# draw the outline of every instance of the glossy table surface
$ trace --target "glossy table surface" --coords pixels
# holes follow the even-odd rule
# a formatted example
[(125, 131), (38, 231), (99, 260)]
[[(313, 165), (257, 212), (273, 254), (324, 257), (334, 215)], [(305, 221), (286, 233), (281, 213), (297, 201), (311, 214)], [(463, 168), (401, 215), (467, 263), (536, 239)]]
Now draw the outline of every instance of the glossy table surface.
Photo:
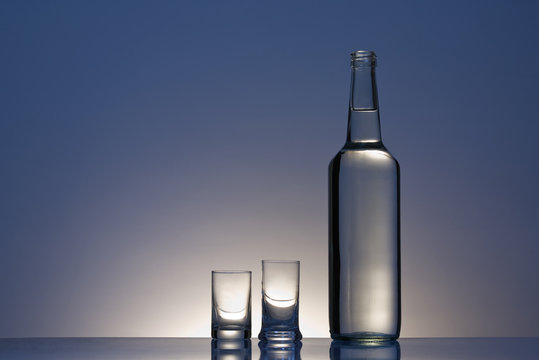
[(251, 359), (303, 359), (307, 360), (326, 359), (416, 359), (487, 359), (491, 360), (502, 359), (539, 359), (539, 338), (404, 338), (395, 343), (378, 346), (369, 346), (350, 343), (332, 343), (331, 339), (313, 338), (303, 339), (302, 343), (287, 349), (282, 349), (264, 346), (254, 339), (243, 342), (213, 342), (207, 338), (25, 338), (21, 339), (0, 339), (0, 359), (21, 360), (44, 359), (66, 360), (105, 359), (156, 360), (189, 359), (193, 360), (204, 359), (240, 360)]

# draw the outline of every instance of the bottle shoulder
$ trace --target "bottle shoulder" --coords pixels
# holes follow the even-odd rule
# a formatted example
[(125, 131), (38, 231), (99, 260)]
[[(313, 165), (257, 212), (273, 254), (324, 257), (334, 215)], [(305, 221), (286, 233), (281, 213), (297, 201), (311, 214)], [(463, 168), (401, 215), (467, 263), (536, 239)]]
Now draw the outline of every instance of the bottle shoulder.
[(359, 143), (346, 143), (333, 158), (332, 161), (339, 158), (348, 157), (354, 157), (358, 158), (365, 157), (377, 157), (386, 159), (398, 163), (397, 159), (393, 156), (389, 150), (381, 143), (367, 143), (363, 144)]
[(399, 169), (399, 164), (397, 160), (383, 145), (373, 146), (348, 146), (348, 143), (336, 154), (330, 162), (330, 168), (353, 167), (363, 167), (386, 168), (395, 168)]

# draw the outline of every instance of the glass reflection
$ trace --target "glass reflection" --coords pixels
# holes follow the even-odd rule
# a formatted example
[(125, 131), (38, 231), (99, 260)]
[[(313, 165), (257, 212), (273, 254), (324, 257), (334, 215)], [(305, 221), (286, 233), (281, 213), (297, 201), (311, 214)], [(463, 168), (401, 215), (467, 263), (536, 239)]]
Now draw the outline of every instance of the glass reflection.
[(363, 342), (348, 342), (336, 340), (332, 342), (330, 349), (330, 360), (400, 360), (400, 346), (398, 341), (378, 343), (370, 342), (367, 343)]
[(211, 343), (211, 360), (251, 360), (251, 339), (231, 340), (213, 339)]
[(301, 353), (302, 341), (291, 342), (269, 341), (260, 341), (258, 345), (260, 349), (260, 360), (300, 360), (301, 358), (300, 351)]

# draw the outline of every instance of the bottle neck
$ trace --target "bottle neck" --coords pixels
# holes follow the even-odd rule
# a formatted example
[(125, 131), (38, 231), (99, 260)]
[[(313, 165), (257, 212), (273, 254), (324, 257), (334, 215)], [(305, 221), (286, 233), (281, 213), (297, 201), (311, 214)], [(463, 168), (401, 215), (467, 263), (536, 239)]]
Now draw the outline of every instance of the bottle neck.
[(359, 54), (357, 53), (352, 54), (352, 73), (348, 123), (347, 141), (347, 145), (377, 145), (381, 144), (381, 136), (377, 92), (375, 73), (376, 59), (374, 53), (370, 52), (362, 52), (368, 54)]

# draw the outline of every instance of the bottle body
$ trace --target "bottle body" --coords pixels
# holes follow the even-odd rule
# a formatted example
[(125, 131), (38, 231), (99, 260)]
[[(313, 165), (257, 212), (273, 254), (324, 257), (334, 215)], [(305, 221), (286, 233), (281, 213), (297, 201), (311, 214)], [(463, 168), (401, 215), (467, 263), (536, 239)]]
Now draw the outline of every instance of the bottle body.
[[(351, 106), (350, 111), (347, 142), (329, 164), (329, 302), (330, 332), (333, 339), (353, 339), (369, 341), (397, 340), (400, 330), (400, 170), (398, 162), (385, 148), (380, 137), (378, 112), (376, 94), (375, 101), (367, 107), (358, 109)], [(357, 72), (355, 81), (360, 83), (365, 75)], [(375, 94), (374, 69), (370, 80)]]
[(398, 339), (400, 327), (400, 301), (399, 196), (399, 163), (382, 147), (381, 149), (342, 149), (329, 164), (329, 191), (330, 221), (329, 231), (330, 275), (330, 328), (331, 336), (336, 339), (349, 338), (357, 339), (388, 340)]

